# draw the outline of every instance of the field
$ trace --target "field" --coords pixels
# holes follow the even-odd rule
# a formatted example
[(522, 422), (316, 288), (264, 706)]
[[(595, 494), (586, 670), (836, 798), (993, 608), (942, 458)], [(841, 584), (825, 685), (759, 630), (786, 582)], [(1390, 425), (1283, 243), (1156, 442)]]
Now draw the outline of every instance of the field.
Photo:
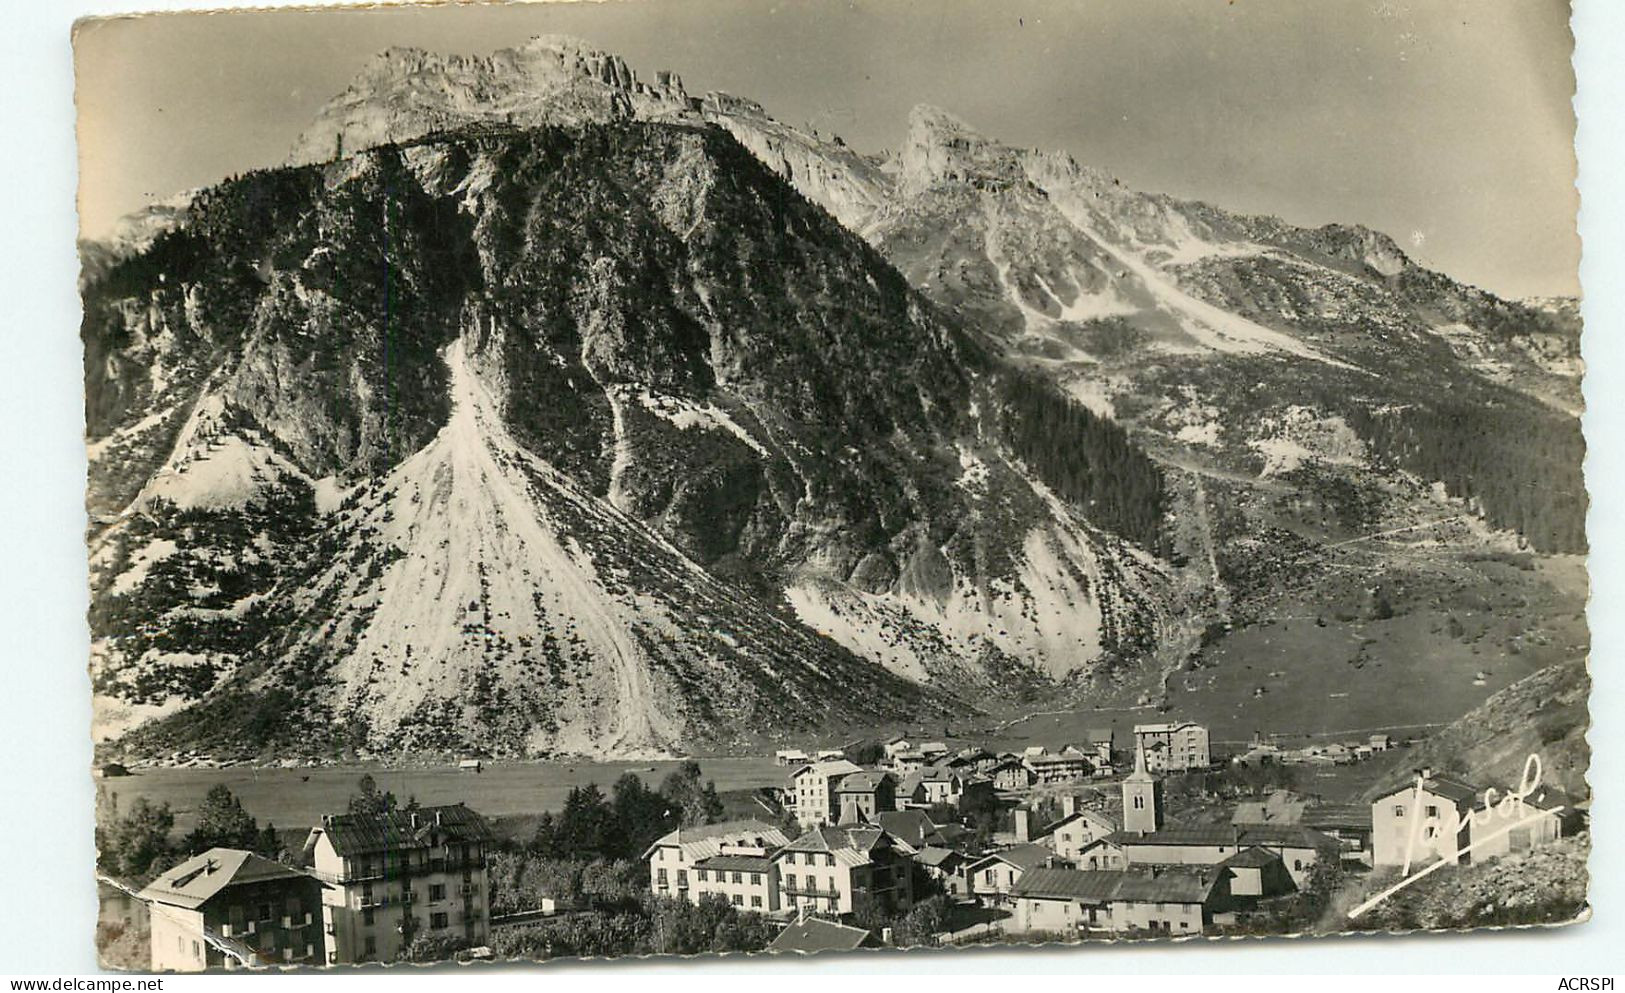
[[(324, 813), (343, 812), (359, 778), (366, 773), (403, 802), (413, 796), (426, 805), (462, 802), (490, 817), (501, 818), (560, 809), (570, 788), (595, 782), (607, 794), (616, 778), (626, 772), (635, 772), (653, 789), (678, 763), (641, 761), (593, 763), (487, 763), (481, 773), (461, 771), (451, 766), (400, 768), (360, 765), (301, 768), (151, 768), (136, 770), (132, 776), (98, 780), (101, 804), (116, 803), (121, 811), (141, 796), (155, 803), (169, 802), (175, 814), (178, 834), (195, 827), (197, 806), (212, 786), (224, 783), (261, 824), (273, 823), (280, 831), (314, 826)], [(722, 792), (780, 783), (786, 771), (767, 757), (699, 759), (703, 772)]]

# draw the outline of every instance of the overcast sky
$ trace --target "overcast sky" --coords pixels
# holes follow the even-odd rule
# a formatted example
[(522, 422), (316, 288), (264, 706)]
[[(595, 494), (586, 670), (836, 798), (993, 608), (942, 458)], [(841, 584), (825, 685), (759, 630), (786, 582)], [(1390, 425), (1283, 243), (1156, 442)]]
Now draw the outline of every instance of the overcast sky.
[(81, 217), (86, 234), (100, 235), (121, 215), (149, 201), (247, 169), (279, 163), (322, 103), (342, 89), (371, 54), (395, 44), (443, 52), (486, 53), (544, 32), (574, 34), (623, 57), (646, 78), (662, 67), (679, 71), (691, 93), (720, 89), (760, 100), (777, 118), (834, 132), (864, 151), (896, 145), (914, 103), (933, 102), (1012, 145), (1065, 150), (1139, 188), (1204, 199), (1230, 209), (1277, 214), (1295, 223), (1358, 222), (1389, 232), (1422, 262), (1508, 296), (1577, 292), (1571, 51), (1566, 0), (879, 0), (853, 3), (746, 0), (613, 0), (585, 3), (165, 15), (88, 23), (76, 35), (81, 146)]

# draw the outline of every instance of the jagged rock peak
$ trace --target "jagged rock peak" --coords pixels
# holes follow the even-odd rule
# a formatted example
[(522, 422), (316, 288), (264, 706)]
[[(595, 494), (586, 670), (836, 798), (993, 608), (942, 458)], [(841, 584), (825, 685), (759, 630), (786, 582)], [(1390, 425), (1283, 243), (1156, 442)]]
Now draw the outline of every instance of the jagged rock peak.
[(938, 107), (921, 103), (911, 110), (907, 137), (898, 155), (900, 184), (905, 193), (916, 193), (947, 182), (967, 182), (979, 187), (1004, 186), (1023, 179), (1018, 153), (981, 134), (961, 119)]

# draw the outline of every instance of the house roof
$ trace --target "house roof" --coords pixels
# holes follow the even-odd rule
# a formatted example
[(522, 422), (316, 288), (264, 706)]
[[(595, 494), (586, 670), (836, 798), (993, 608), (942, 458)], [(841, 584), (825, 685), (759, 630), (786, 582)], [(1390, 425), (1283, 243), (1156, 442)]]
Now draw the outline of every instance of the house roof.
[(973, 864), (973, 869), (991, 861), (1002, 861), (1025, 872), (1056, 858), (1055, 852), (1045, 846), (1029, 843), (1025, 843), (1010, 848), (987, 854)]
[(1098, 870), (1084, 871), (1068, 868), (1038, 867), (1024, 873), (1011, 890), (1013, 896), (1043, 899), (1067, 899), (1096, 904), (1107, 904), (1115, 895), (1121, 881), (1133, 873), (1116, 870)]
[(1549, 810), (1559, 807), (1569, 808), (1574, 806), (1574, 801), (1565, 791), (1557, 787), (1542, 784), (1537, 786), (1531, 793), (1524, 797), (1524, 803), (1531, 807), (1541, 810)]
[(941, 868), (957, 860), (964, 860), (965, 856), (954, 850), (937, 846), (927, 845), (919, 850), (914, 857), (916, 861), (934, 868)]
[(1072, 815), (1067, 815), (1045, 828), (1039, 837), (1049, 836), (1063, 827), (1084, 819), (1103, 828), (1109, 833), (1119, 829), (1119, 825), (1116, 819), (1107, 813), (1086, 808), (1078, 808)]
[(846, 775), (841, 781), (837, 788), (836, 793), (870, 793), (879, 790), (884, 781), (892, 778), (889, 773), (873, 771), (862, 771)]
[(1242, 850), (1219, 863), (1223, 866), (1261, 868), (1281, 861), (1279, 856), (1267, 849), (1259, 847), (1250, 847)]
[(1308, 798), (1286, 791), (1276, 791), (1264, 799), (1238, 803), (1232, 817), (1232, 823), (1241, 825), (1254, 824), (1293, 824), (1300, 823), (1309, 804)]
[(1227, 871), (1209, 866), (1193, 870), (1186, 867), (1162, 867), (1151, 873), (1131, 873), (1119, 883), (1114, 898), (1119, 901), (1171, 903), (1205, 903), (1221, 877)]
[(1175, 732), (1191, 726), (1201, 727), (1196, 722), (1187, 720), (1180, 720), (1176, 721), (1138, 724), (1134, 726), (1134, 734), (1161, 734)]
[(229, 886), (279, 879), (308, 879), (312, 878), (285, 865), (242, 850), (215, 847), (166, 871), (142, 890), (138, 896), (141, 900), (189, 909), (197, 909)]
[[(1422, 786), (1425, 791), (1452, 801), (1458, 805), (1472, 805), (1479, 802), (1485, 791), (1481, 788), (1450, 776), (1432, 775), (1422, 780)], [(1378, 802), (1385, 802), (1400, 794), (1414, 794), (1418, 782), (1413, 778), (1402, 786), (1392, 790), (1378, 798)]]
[(831, 775), (844, 775), (863, 771), (859, 766), (845, 759), (830, 760), (814, 762), (803, 765), (794, 770), (790, 775), (791, 780), (797, 778), (805, 772), (811, 770), (826, 778)]
[(770, 871), (772, 863), (771, 857), (728, 854), (712, 856), (695, 862), (695, 868), (764, 873)]
[(1160, 867), (1152, 871), (1128, 870), (1081, 870), (1039, 867), (1027, 872), (1013, 885), (1012, 896), (1040, 899), (1066, 899), (1099, 905), (1118, 901), (1196, 903), (1204, 903), (1226, 870), (1212, 868)]
[(845, 865), (859, 865), (869, 861), (869, 853), (884, 845), (889, 836), (881, 827), (865, 824), (846, 824), (842, 825), (819, 825), (811, 828), (775, 853), (812, 852), (829, 853)]
[(929, 782), (937, 783), (959, 781), (963, 778), (956, 771), (936, 766), (929, 766), (910, 773), (903, 779), (899, 792), (905, 795), (911, 795), (923, 784)]
[(441, 806), (421, 807), (412, 811), (395, 810), (382, 814), (338, 814), (325, 816), (321, 825), (313, 830), (313, 837), (318, 833), (326, 834), (338, 856), (345, 857), (390, 851), (433, 847), (437, 835), (444, 840), (486, 843), (494, 841), (495, 836), (481, 815), (461, 803)]
[(1303, 813), (1300, 823), (1307, 827), (1319, 830), (1334, 829), (1371, 830), (1373, 826), (1371, 806), (1364, 804), (1324, 804), (1306, 809)]
[(1073, 754), (1047, 754), (1031, 757), (1026, 761), (1030, 766), (1064, 764), (1070, 765), (1081, 764), (1087, 764), (1087, 759), (1080, 751)]
[(1162, 846), (1221, 846), (1242, 848), (1259, 845), (1318, 849), (1339, 847), (1339, 843), (1328, 835), (1300, 825), (1233, 825), (1227, 826), (1184, 828), (1168, 828), (1143, 834), (1125, 831), (1114, 832), (1105, 839), (1119, 846), (1143, 845)]
[(900, 811), (890, 811), (879, 813), (876, 819), (880, 827), (890, 834), (916, 848), (923, 848), (935, 840), (941, 840), (940, 831), (925, 812), (917, 809)]
[(852, 927), (815, 917), (788, 925), (768, 946), (770, 951), (783, 952), (813, 953), (824, 951), (847, 951), (854, 950), (873, 940), (871, 933), (867, 929)]
[(788, 839), (780, 827), (755, 819), (741, 819), (713, 824), (678, 828), (657, 839), (641, 855), (645, 860), (658, 847), (680, 847), (688, 859), (697, 861), (718, 855), (724, 844), (746, 844), (758, 847), (773, 848), (784, 845)]

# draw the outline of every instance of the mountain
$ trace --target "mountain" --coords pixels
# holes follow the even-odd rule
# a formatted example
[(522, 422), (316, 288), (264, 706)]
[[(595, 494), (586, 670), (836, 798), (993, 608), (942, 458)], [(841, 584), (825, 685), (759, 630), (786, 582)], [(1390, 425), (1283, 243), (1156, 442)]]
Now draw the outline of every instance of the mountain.
[[(722, 93), (689, 97), (675, 73), (644, 81), (622, 60), (575, 39), (546, 36), (485, 58), (392, 49), (372, 61), (302, 136), (291, 161), (323, 161), (338, 153), (469, 123), (538, 124), (636, 119), (716, 124), (848, 228), (863, 235), (932, 300), (996, 334), (997, 346), (1061, 383), (1076, 399), (1179, 451), (1178, 462), (1214, 457), (1243, 472), (1277, 475), (1286, 467), (1336, 465), (1345, 434), (1358, 434), (1368, 456), (1443, 487), (1495, 527), (1515, 531), (1543, 552), (1583, 549), (1578, 326), (1571, 313), (1502, 299), (1419, 266), (1386, 235), (1353, 225), (1299, 228), (1274, 218), (1233, 214), (1202, 203), (1135, 191), (1065, 155), (1009, 148), (936, 107), (916, 107), (903, 145), (890, 155), (860, 156), (837, 137), (776, 122), (755, 102)], [(1231, 383), (1263, 378), (1260, 387), (1239, 398)], [(1522, 433), (1540, 440), (1522, 450), (1503, 442)], [(1202, 415), (1212, 406), (1235, 421), (1224, 425)], [(1311, 435), (1330, 435), (1328, 452)]]
[[(552, 35), (480, 58), (393, 48), (370, 61), (300, 137), (286, 164), (181, 198), (84, 255), (95, 656), (105, 733), (145, 753), (184, 745), (218, 755), (326, 750), (361, 741), (434, 751), (641, 753), (734, 743), (748, 737), (1039, 699), (1143, 705), (1241, 680), (1260, 634), (1307, 614), (1364, 679), (1394, 665), (1414, 696), (1455, 708), (1464, 681), (1487, 693), (1584, 647), (1583, 591), (1565, 564), (1585, 548), (1577, 314), (1562, 301), (1507, 301), (1417, 265), (1390, 237), (1352, 224), (1307, 228), (1132, 188), (1065, 155), (1007, 147), (939, 108), (917, 107), (896, 151), (870, 156), (728, 93), (690, 96), (675, 73), (644, 80), (616, 56)], [(1477, 614), (1505, 621), (1495, 665), (1460, 673), (1431, 654), (1442, 632)], [(1475, 622), (1446, 655), (1480, 656), (1489, 627)]]
[[(1147, 551), (1158, 529), (1158, 473), (1118, 429), (991, 356), (980, 337), (923, 300), (873, 251), (718, 129), (671, 123), (621, 122), (535, 130), (483, 125), (230, 181), (194, 196), (187, 221), (116, 264), (85, 289), (96, 681), (106, 716), (143, 724), (119, 744), (145, 754), (183, 747), (214, 756), (328, 754), (344, 747), (433, 752), (651, 754), (740, 741), (756, 734), (967, 711), (977, 695), (1111, 670), (1153, 652), (1168, 621), (1170, 568)], [(1052, 472), (1021, 457), (1040, 430), (1058, 439), (1099, 478)], [(1088, 492), (1106, 508), (1092, 520), (1070, 496)]]

